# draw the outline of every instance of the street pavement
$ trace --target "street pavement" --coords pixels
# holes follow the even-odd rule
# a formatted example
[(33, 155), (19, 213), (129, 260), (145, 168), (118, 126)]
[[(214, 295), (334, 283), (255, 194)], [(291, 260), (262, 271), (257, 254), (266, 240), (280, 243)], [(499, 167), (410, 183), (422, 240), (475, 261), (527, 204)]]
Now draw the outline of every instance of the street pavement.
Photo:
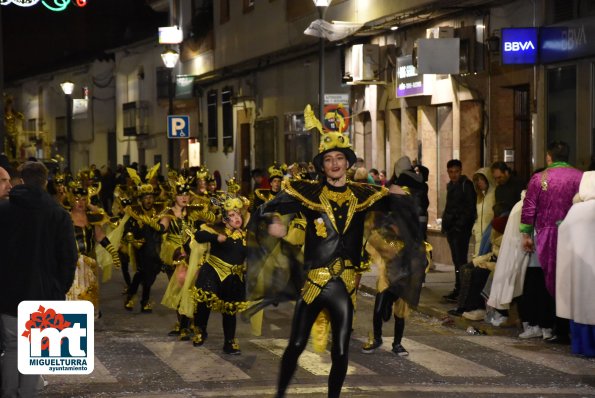
[[(374, 270), (363, 276), (358, 299), (350, 352), (350, 364), (342, 396), (351, 397), (595, 397), (595, 361), (571, 355), (569, 346), (548, 345), (539, 340), (518, 340), (518, 327), (494, 328), (481, 321), (474, 322), (448, 317), (446, 311), (453, 305), (441, 302), (441, 297), (452, 289), (454, 278), (453, 267), (439, 265), (428, 274), (418, 310), (408, 319), (402, 344), (411, 354), (405, 358), (391, 353), (393, 321), (384, 324), (384, 345), (373, 354), (363, 354), (360, 347), (370, 333), (375, 283)], [(222, 353), (223, 341), (220, 314), (212, 314), (209, 324), (209, 337), (204, 346), (198, 348), (166, 335), (176, 320), (174, 313), (161, 305), (156, 305), (153, 314), (141, 314), (138, 307), (131, 313), (123, 309), (122, 278), (117, 274), (112, 281), (102, 287), (102, 318), (96, 323), (95, 346), (95, 372), (86, 376), (46, 376), (48, 384), (41, 394), (45, 397), (127, 397), (133, 398), (242, 397), (273, 397), (282, 353), (289, 333), (293, 304), (288, 302), (266, 310), (262, 336), (252, 336), (249, 325), (238, 320), (238, 336), (243, 355), (231, 356)], [(309, 398), (326, 397), (326, 386), (330, 364), (330, 353), (317, 354), (309, 346), (301, 358), (287, 396)], [(154, 288), (153, 300), (158, 302), (165, 290), (166, 278), (161, 273)], [(485, 335), (470, 335), (465, 331), (470, 324)]]

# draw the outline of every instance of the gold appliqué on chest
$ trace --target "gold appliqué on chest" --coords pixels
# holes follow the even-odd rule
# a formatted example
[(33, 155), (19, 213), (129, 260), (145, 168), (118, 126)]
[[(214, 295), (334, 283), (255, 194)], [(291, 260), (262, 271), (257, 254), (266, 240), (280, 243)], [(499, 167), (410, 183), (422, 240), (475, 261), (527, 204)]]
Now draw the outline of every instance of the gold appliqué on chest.
[(352, 197), (352, 193), (351, 190), (347, 189), (343, 192), (338, 192), (329, 190), (326, 186), (325, 186), (322, 191), (322, 195), (324, 195), (327, 199), (336, 203), (337, 203), (337, 205), (341, 206), (346, 202)]

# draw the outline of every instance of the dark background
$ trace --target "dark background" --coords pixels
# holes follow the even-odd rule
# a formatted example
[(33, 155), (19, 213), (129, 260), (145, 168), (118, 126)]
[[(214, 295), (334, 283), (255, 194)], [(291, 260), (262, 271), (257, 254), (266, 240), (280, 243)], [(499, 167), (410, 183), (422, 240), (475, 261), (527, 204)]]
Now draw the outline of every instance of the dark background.
[(156, 13), (142, 0), (88, 0), (86, 7), (78, 7), (71, 3), (64, 12), (55, 12), (46, 8), (41, 2), (31, 7), (20, 7), (13, 4), (1, 7), (1, 26), (3, 34), (4, 78), (6, 83), (22, 78), (71, 66), (95, 59), (109, 59), (113, 55), (105, 53), (107, 50), (150, 37), (154, 37), (156, 42), (158, 38), (158, 26), (167, 26), (167, 13)]

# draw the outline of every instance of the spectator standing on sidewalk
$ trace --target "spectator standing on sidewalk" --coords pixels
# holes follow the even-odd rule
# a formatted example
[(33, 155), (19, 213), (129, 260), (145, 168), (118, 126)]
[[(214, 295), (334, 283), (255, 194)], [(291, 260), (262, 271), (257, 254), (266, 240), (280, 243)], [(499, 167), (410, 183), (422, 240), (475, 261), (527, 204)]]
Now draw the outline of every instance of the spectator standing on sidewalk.
[(41, 163), (29, 161), (23, 164), (19, 170), (24, 183), (13, 188), (9, 195), (9, 201), (0, 201), (0, 250), (2, 257), (0, 264), (0, 337), (5, 346), (5, 353), (1, 360), (2, 378), (1, 397), (36, 397), (39, 380), (39, 376), (19, 374), (17, 364), (17, 307), (22, 300), (63, 300), (73, 281), (77, 258), (73, 224), (68, 213), (45, 190), (48, 174), (47, 168)]
[(511, 209), (520, 199), (522, 190), (524, 189), (524, 185), (517, 176), (515, 176), (505, 162), (501, 161), (496, 161), (491, 166), (491, 173), (497, 185), (495, 193), (495, 204), (502, 204), (506, 207)]
[(448, 243), (451, 251), (452, 260), (455, 268), (455, 285), (453, 291), (443, 297), (448, 301), (456, 302), (459, 294), (460, 286), (459, 270), (461, 266), (467, 263), (468, 254), (472, 228), (476, 218), (476, 194), (472, 181), (462, 174), (462, 162), (457, 159), (452, 159), (447, 162), (447, 170), (450, 181), (447, 185), (447, 191), (446, 204), (442, 219), (442, 232), (446, 234)]
[[(565, 217), (572, 205), (572, 199), (579, 189), (582, 173), (568, 164), (569, 154), (570, 149), (567, 143), (560, 141), (554, 141), (548, 145), (546, 157), (547, 168), (542, 172), (533, 175), (527, 187), (527, 193), (523, 204), (520, 229), (523, 247), (526, 252), (535, 253), (543, 271), (545, 286), (550, 296), (555, 299), (556, 291), (556, 262), (558, 231), (558, 225)], [(547, 342), (569, 343), (569, 326), (568, 321), (557, 317), (554, 328), (554, 335)]]
[(595, 357), (595, 312), (592, 305), (595, 299), (595, 293), (593, 289), (595, 282), (595, 274), (593, 270), (593, 259), (595, 255), (595, 247), (592, 243), (592, 237), (595, 232), (595, 171), (584, 172), (580, 185), (579, 193), (575, 198), (575, 203), (570, 210), (559, 228), (559, 246), (557, 254), (556, 307), (557, 316), (572, 320), (570, 324), (572, 340), (572, 353), (589, 357)]

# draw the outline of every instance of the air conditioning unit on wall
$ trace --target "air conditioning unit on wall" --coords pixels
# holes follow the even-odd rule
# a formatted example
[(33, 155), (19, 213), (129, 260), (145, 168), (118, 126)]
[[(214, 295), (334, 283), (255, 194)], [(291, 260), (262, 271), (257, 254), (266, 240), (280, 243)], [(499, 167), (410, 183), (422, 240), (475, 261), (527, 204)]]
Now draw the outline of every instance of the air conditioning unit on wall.
[(371, 44), (358, 44), (352, 46), (345, 51), (345, 74), (344, 79), (353, 84), (359, 84), (374, 83), (379, 80), (379, 74), (380, 64), (379, 60), (380, 56), (379, 45)]

